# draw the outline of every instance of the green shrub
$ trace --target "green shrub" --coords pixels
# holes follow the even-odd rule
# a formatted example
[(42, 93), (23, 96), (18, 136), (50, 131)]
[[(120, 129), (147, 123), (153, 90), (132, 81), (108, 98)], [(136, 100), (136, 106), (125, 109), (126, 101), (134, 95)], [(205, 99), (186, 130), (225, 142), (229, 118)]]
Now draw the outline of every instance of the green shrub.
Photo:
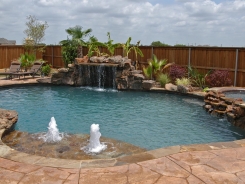
[(209, 90), (208, 86), (207, 88), (206, 86), (203, 90), (203, 92), (208, 92)]
[(51, 70), (51, 65), (49, 64), (47, 64), (41, 67), (43, 68), (41, 69), (42, 73), (44, 76), (48, 76), (50, 74)]
[(21, 67), (27, 71), (27, 69), (31, 67), (35, 61), (36, 59), (35, 55), (31, 53), (30, 54), (26, 52), (23, 54), (21, 54), (19, 59), (21, 63)]
[(170, 82), (170, 79), (168, 75), (166, 74), (162, 74), (164, 73), (160, 74), (158, 77), (158, 81), (160, 82), (161, 87), (165, 87), (166, 84)]
[(70, 64), (74, 62), (76, 57), (77, 57), (77, 51), (79, 46), (78, 46), (77, 42), (73, 40), (67, 39), (68, 40), (64, 40), (59, 43), (62, 45), (62, 51), (61, 49), (62, 55), (62, 59), (65, 65), (65, 67), (67, 67), (69, 63)]
[(184, 78), (177, 78), (176, 81), (176, 85), (188, 86), (191, 85), (191, 80), (188, 78), (182, 77)]
[(206, 78), (209, 74), (211, 72), (205, 73), (207, 74), (200, 73), (197, 69), (193, 68), (190, 65), (188, 68), (189, 75), (192, 80), (194, 86), (199, 86), (197, 87), (205, 88), (206, 84)]

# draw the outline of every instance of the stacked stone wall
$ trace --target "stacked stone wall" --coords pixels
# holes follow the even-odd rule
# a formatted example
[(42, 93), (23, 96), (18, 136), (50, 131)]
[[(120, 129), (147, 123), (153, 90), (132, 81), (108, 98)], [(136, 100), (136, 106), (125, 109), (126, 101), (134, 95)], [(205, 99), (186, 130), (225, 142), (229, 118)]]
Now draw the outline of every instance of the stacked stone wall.
[(226, 97), (223, 93), (215, 91), (210, 91), (205, 95), (204, 99), (205, 103), (204, 107), (210, 114), (222, 117), (226, 117), (228, 121), (232, 123), (235, 126), (245, 129), (245, 103), (242, 99), (238, 98), (230, 98)]

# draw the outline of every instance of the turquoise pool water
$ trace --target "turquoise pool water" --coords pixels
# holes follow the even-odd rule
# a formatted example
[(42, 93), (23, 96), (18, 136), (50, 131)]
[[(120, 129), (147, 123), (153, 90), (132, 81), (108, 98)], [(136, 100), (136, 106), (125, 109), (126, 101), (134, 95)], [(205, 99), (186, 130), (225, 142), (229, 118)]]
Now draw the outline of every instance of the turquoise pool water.
[(99, 91), (94, 88), (68, 87), (61, 86), (25, 86), (27, 87), (0, 88), (1, 97), (0, 108), (16, 110), (19, 114), (19, 120), (15, 127), (16, 130), (25, 131), (33, 133), (42, 132), (46, 132), (51, 117), (54, 116), (58, 125), (60, 132), (89, 134), (91, 123), (100, 124), (100, 129), (102, 136), (127, 142), (148, 149), (154, 149), (174, 145), (228, 141), (245, 138), (245, 131), (239, 129), (233, 126), (224, 119), (221, 119), (208, 115), (202, 107), (204, 101), (179, 95), (160, 93), (138, 92), (120, 92), (111, 90)]
[(224, 92), (224, 93), (227, 97), (234, 98), (241, 98), (244, 102), (245, 100), (245, 90), (235, 90), (237, 91), (232, 91)]

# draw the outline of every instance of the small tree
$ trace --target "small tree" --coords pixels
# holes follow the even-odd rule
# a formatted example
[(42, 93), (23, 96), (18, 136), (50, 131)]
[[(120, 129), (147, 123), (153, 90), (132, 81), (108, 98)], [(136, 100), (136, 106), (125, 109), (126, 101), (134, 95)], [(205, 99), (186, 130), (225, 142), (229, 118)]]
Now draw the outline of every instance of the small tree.
[(77, 42), (73, 41), (75, 40), (70, 40), (68, 37), (67, 40), (64, 40), (60, 41), (60, 43), (62, 46), (62, 58), (65, 65), (65, 67), (67, 67), (69, 63), (70, 64), (74, 62), (76, 57), (77, 57), (77, 50), (78, 46)]
[(142, 52), (139, 48), (140, 41), (138, 41), (136, 45), (132, 45), (130, 44), (131, 40), (131, 37), (129, 37), (125, 44), (122, 44), (122, 45), (124, 52), (128, 58), (128, 54), (133, 50), (135, 54), (136, 60), (136, 69), (138, 69), (138, 58), (137, 60), (138, 53), (141, 57), (145, 57), (144, 56)]
[(104, 44), (104, 45), (108, 50), (110, 52), (110, 56), (113, 56), (116, 48), (120, 46), (120, 44), (118, 43), (113, 43), (114, 39), (113, 41), (110, 36), (110, 32), (107, 33), (108, 39), (109, 40), (105, 43)]
[(96, 37), (92, 36), (91, 38), (90, 36), (88, 43), (87, 41), (88, 53), (88, 57), (91, 57), (95, 52), (97, 56), (100, 56), (104, 54), (105, 53), (101, 53), (99, 47), (100, 46), (104, 46), (104, 44), (98, 41), (98, 39)]
[(41, 42), (44, 40), (45, 32), (45, 31), (48, 27), (48, 25), (46, 21), (44, 22), (39, 21), (35, 16), (30, 15), (27, 17), (28, 21), (26, 23), (27, 28), (28, 29), (24, 30), (24, 34), (25, 33), (27, 37), (24, 41), (24, 44), (27, 50), (29, 50), (32, 52), (36, 53), (37, 50), (44, 52), (44, 47), (39, 47), (41, 46)]
[(170, 45), (163, 43), (159, 41), (153, 41), (151, 44), (151, 46), (157, 46), (155, 47), (162, 46), (167, 46), (165, 47), (169, 46), (170, 46)]

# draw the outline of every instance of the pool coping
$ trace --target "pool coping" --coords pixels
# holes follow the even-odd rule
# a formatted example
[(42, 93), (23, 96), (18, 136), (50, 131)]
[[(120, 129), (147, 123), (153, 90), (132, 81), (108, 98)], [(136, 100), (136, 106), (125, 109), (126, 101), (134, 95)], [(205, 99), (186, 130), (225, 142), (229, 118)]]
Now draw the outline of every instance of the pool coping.
[[(245, 147), (245, 139), (238, 140), (234, 141), (224, 142), (218, 142), (202, 144), (178, 145), (151, 150), (141, 153), (122, 157), (107, 159), (76, 160), (68, 159), (50, 158), (36, 155), (32, 155), (14, 150), (3, 143), (1, 139), (0, 140), (0, 157), (10, 160), (23, 163), (36, 165), (41, 166), (55, 167), (62, 168), (80, 168), (78, 169), (85, 168), (100, 168), (118, 166), (146, 161), (156, 159), (174, 154), (186, 152), (201, 151), (219, 150), (223, 149), (238, 148)], [(230, 88), (224, 87), (226, 88), (216, 88), (211, 90), (221, 91), (223, 92), (228, 90), (232, 91), (237, 90), (245, 90), (244, 88), (236, 87), (228, 87)], [(14, 83), (6, 86), (27, 85), (39, 84), (35, 79), (30, 82), (22, 83)], [(150, 90), (153, 92), (162, 92), (175, 93), (177, 92), (168, 91), (162, 88), (154, 88)], [(192, 96), (200, 98), (203, 98), (203, 93), (190, 93), (186, 96)], [(3, 129), (0, 132), (0, 139), (2, 137), (3, 133), (7, 130)], [(7, 85), (0, 85), (1, 88)]]

